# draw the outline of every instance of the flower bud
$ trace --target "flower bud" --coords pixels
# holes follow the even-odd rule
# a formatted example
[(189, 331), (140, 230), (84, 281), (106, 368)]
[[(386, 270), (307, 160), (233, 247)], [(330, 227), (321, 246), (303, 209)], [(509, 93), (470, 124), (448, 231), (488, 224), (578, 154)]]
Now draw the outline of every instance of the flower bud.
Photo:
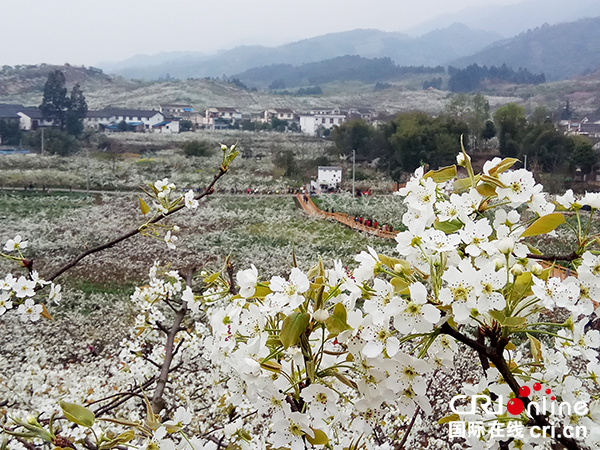
[(456, 158), (457, 160), (457, 164), (462, 167), (464, 167), (466, 166), (467, 158), (470, 159), (468, 156), (468, 154), (466, 158), (464, 153), (458, 153)]
[(38, 423), (37, 418), (33, 413), (32, 415), (31, 413), (27, 415), (26, 420), (28, 424), (33, 425), (37, 425)]
[(176, 225), (173, 226), (173, 230), (174, 232), (178, 232), (180, 231), (180, 227)]
[(323, 309), (319, 309), (313, 313), (313, 318), (318, 322), (325, 322), (329, 316), (329, 312)]
[(511, 274), (516, 277), (520, 276), (521, 275), (525, 272), (525, 268), (520, 264), (516, 264), (512, 267), (511, 272)]
[(512, 238), (507, 237), (503, 239), (499, 241), (498, 241), (496, 245), (500, 253), (507, 255), (511, 253), (514, 249), (515, 244)]
[(536, 263), (532, 265), (531, 270), (532, 274), (539, 277), (542, 273), (543, 272), (543, 268), (540, 264)]
[(506, 261), (499, 258), (495, 258), (497, 259), (494, 259), (495, 266), (495, 270), (497, 271), (505, 267), (506, 263), (504, 262)]

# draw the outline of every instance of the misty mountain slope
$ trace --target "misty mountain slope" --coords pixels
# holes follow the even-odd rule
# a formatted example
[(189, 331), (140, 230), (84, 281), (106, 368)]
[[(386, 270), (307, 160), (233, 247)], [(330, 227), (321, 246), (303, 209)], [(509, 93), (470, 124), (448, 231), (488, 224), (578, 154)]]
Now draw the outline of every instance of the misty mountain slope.
[(554, 25), (546, 25), (492, 45), (470, 56), (454, 60), (451, 64), (461, 68), (474, 63), (499, 66), (504, 63), (513, 68), (523, 67), (534, 73), (544, 72), (548, 81), (564, 79), (582, 74), (587, 71), (595, 71), (600, 65), (600, 17), (595, 18), (583, 19), (573, 22)]
[(562, 0), (527, 0), (516, 4), (508, 5), (495, 5), (466, 8), (456, 13), (444, 15), (432, 20), (427, 21), (406, 31), (410, 36), (418, 36), (438, 28), (444, 28), (455, 22), (461, 22), (472, 28), (481, 29), (498, 34), (504, 37), (512, 37), (526, 30), (541, 26), (545, 23), (552, 25), (562, 22), (574, 21), (579, 19), (600, 16), (600, 0), (579, 0), (575, 2), (566, 2)]
[(288, 88), (300, 86), (317, 85), (334, 82), (355, 81), (371, 84), (381, 81), (393, 81), (402, 79), (408, 75), (419, 74), (425, 74), (431, 77), (445, 74), (445, 70), (442, 66), (432, 67), (417, 66), (401, 67), (397, 65), (389, 58), (364, 58), (353, 54), (353, 56), (344, 56), (298, 66), (283, 64), (273, 65), (250, 69), (234, 76), (249, 86), (264, 89), (269, 88), (270, 84), (277, 80), (278, 84), (282, 83)]
[[(151, 64), (152, 57), (135, 57), (130, 60), (134, 66), (115, 70), (114, 73), (128, 78), (155, 79), (169, 75), (178, 79), (213, 77), (236, 74), (252, 68), (277, 64), (299, 65), (349, 55), (357, 55), (367, 58), (391, 58), (396, 64), (404, 66), (417, 65), (437, 65), (452, 59), (471, 54), (500, 38), (496, 34), (473, 30), (463, 25), (456, 24), (443, 30), (438, 30), (418, 38), (412, 38), (401, 33), (393, 33), (370, 29), (361, 29), (337, 33), (332, 33), (276, 47), (252, 46), (240, 46), (211, 56), (191, 54), (184, 57), (178, 53), (173, 55), (173, 60), (165, 61), (166, 55), (159, 55), (158, 64)], [(121, 68), (124, 63), (117, 63)]]

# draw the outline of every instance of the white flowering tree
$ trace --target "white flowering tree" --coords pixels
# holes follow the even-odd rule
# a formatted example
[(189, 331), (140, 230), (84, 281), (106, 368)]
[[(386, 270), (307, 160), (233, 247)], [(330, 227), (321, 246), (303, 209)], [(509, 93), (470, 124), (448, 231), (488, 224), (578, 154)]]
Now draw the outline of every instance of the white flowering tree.
[[(461, 386), (447, 387), (455, 396), (437, 426), (449, 428), (449, 442), (461, 447), (535, 449), (557, 442), (569, 449), (600, 448), (600, 403), (597, 389), (599, 332), (588, 327), (600, 296), (600, 260), (597, 235), (590, 232), (595, 210), (600, 208), (600, 193), (577, 198), (570, 191), (551, 203), (528, 170), (512, 170), (515, 159), (487, 161), (481, 174), (475, 174), (465, 150), (456, 158), (466, 177), (459, 178), (456, 165), (427, 173), (419, 168), (400, 192), (408, 209), (401, 219), (406, 228), (397, 235), (397, 254), (387, 256), (369, 249), (356, 256), (357, 268), (349, 271), (340, 260), (327, 268), (320, 259), (305, 273), (294, 264), (288, 275), (262, 279), (254, 266), (236, 273), (229, 260), (221, 272), (195, 277), (153, 264), (148, 285), (137, 288), (131, 299), (138, 315), (119, 357), (119, 369), (136, 383), (117, 395), (119, 399), (139, 398), (144, 411), (119, 413), (120, 402), (109, 396), (100, 408), (61, 401), (61, 410), (23, 417), (8, 415), (4, 428), (9, 448), (39, 449), (48, 442), (59, 448), (221, 449), (305, 449), (314, 447), (345, 450), (406, 447), (416, 420), (432, 420), (430, 383), (446, 371), (453, 371), (455, 359), (466, 353), (480, 362)], [(155, 214), (143, 226), (106, 245), (85, 253), (42, 282), (23, 256), (26, 244), (19, 236), (5, 244), (6, 255), (30, 269), (24, 276), (6, 275), (1, 288), (0, 315), (16, 311), (26, 321), (50, 315), (46, 303), (60, 300), (60, 286), (51, 284), (48, 301), (38, 301), (40, 289), (88, 255), (138, 233), (161, 238), (170, 247), (174, 246), (176, 228), (162, 226), (157, 222), (180, 209), (197, 207), (198, 197), (177, 195), (174, 186), (165, 180), (153, 183), (147, 193), (154, 201), (153, 208), (140, 199), (141, 212)], [(558, 226), (567, 230), (571, 251), (564, 255), (544, 255), (534, 247), (531, 237), (555, 234)], [(577, 276), (552, 277), (553, 264), (565, 261), (577, 270)], [(224, 148), (224, 161), (216, 180), (225, 173), (237, 151)], [(194, 404), (194, 394), (199, 391), (212, 401), (202, 412)]]

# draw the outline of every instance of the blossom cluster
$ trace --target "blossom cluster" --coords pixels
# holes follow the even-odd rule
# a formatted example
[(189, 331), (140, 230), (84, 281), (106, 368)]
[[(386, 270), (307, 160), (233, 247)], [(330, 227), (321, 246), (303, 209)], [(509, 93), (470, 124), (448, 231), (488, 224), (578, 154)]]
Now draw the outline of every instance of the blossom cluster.
[[(22, 275), (17, 278), (11, 273), (6, 274), (4, 278), (0, 278), (0, 316), (1, 316), (18, 304), (17, 311), (22, 322), (36, 322), (44, 312), (45, 306), (41, 303), (35, 303), (36, 290), (50, 284), (50, 291), (47, 299), (58, 305), (62, 297), (60, 285), (48, 282), (40, 278), (37, 271), (31, 270), (27, 277)], [(24, 241), (20, 235), (16, 235), (14, 239), (8, 239), (2, 250), (8, 254), (0, 253), (0, 256), (23, 263), (25, 260), (21, 251), (28, 247), (28, 241)]]
[[(462, 387), (472, 395), (484, 392), (515, 396), (505, 377), (512, 377), (519, 386), (531, 381), (544, 382), (562, 401), (587, 401), (590, 413), (576, 419), (590, 430), (591, 436), (600, 436), (600, 418), (589, 390), (595, 390), (600, 332), (585, 327), (600, 299), (600, 258), (593, 249), (594, 237), (585, 237), (583, 229), (576, 229), (578, 276), (552, 277), (552, 268), (537, 263), (528, 237), (550, 233), (566, 219), (556, 208), (565, 209), (565, 204), (550, 202), (528, 170), (509, 170), (515, 160), (495, 159), (485, 164), (482, 175), (475, 175), (466, 154), (460, 154), (457, 162), (467, 169), (468, 178), (457, 179), (456, 166), (426, 173), (421, 167), (401, 191), (407, 209), (402, 219), (407, 229), (396, 236), (399, 258), (381, 255), (371, 249), (356, 256), (358, 267), (350, 272), (338, 261), (328, 270), (320, 263), (307, 273), (293, 267), (287, 279), (277, 276), (262, 281), (255, 267), (238, 272), (239, 293), (209, 310), (212, 334), (205, 342), (213, 364), (221, 369), (227, 382), (227, 404), (251, 404), (260, 414), (273, 418), (263, 438), (275, 447), (303, 448), (306, 442), (346, 448), (361, 435), (371, 436), (364, 444), (376, 448), (374, 433), (394, 433), (395, 427), (419, 411), (426, 415), (432, 412), (427, 396), (428, 382), (434, 374), (451, 368), (459, 347), (453, 335), (459, 333), (475, 342), (476, 329), (491, 346), (503, 339), (502, 356), (509, 373), (488, 367), (479, 382)], [(585, 204), (594, 209), (600, 204), (600, 194), (589, 194), (566, 205), (578, 216)], [(510, 443), (513, 448), (532, 448), (548, 437), (527, 435)], [(473, 448), (493, 448), (498, 443), (478, 435), (468, 441)], [(529, 348), (510, 342), (513, 336), (527, 336)], [(524, 413), (512, 419), (526, 425), (532, 420)], [(559, 416), (552, 419), (567, 426), (575, 418)], [(563, 310), (569, 319), (564, 322), (550, 319)], [(572, 364), (577, 358), (583, 365)]]
[[(170, 374), (171, 395), (190, 409), (177, 409), (172, 423), (156, 424), (141, 448), (213, 449), (217, 446), (205, 438), (215, 431), (200, 422), (200, 435), (191, 438), (167, 437), (168, 426), (181, 427), (200, 418), (190, 416), (201, 372), (203, 389), (214, 400), (206, 411), (222, 410), (227, 419), (220, 429), (231, 446), (248, 449), (273, 447), (301, 450), (311, 445), (337, 449), (392, 449), (401, 432), (409, 433), (417, 416), (433, 417), (430, 388), (432, 380), (453, 369), (456, 356), (468, 347), (478, 353), (483, 367), (459, 388), (465, 396), (489, 395), (515, 402), (521, 394), (517, 386), (542, 383), (558, 402), (586, 404), (586, 414), (572, 415), (559, 410), (542, 420), (558, 428), (579, 425), (587, 429), (586, 443), (600, 449), (600, 404), (598, 390), (600, 332), (587, 326), (600, 302), (600, 259), (596, 236), (587, 235), (596, 209), (600, 208), (600, 194), (589, 193), (578, 199), (571, 191), (551, 202), (528, 170), (510, 170), (516, 160), (497, 158), (484, 164), (483, 173), (476, 175), (465, 152), (456, 159), (468, 177), (459, 179), (456, 165), (429, 172), (419, 168), (398, 195), (404, 196), (403, 231), (397, 234), (395, 256), (382, 255), (370, 247), (355, 257), (356, 267), (351, 270), (338, 260), (326, 266), (321, 259), (307, 271), (295, 266), (286, 273), (263, 279), (254, 265), (233, 275), (225, 271), (204, 277), (201, 289), (185, 283), (178, 272), (153, 265), (148, 286), (137, 288), (131, 299), (138, 314), (119, 356), (122, 371), (140, 383), (155, 375), (170, 351), (175, 355), (174, 367), (190, 366), (200, 359), (210, 362), (207, 367)], [(499, 411), (491, 418), (488, 411), (468, 411), (465, 405), (456, 416), (443, 417), (442, 422), (456, 423), (458, 419), (478, 424), (478, 432), (466, 435), (459, 445), (479, 449), (498, 448), (498, 441), (489, 436), (502, 436), (540, 420), (525, 410), (509, 415)], [(572, 230), (574, 246), (570, 276), (553, 276), (553, 264), (542, 265), (530, 237), (553, 234), (559, 225)], [(193, 204), (193, 198), (171, 197), (176, 188), (166, 179), (151, 185), (153, 198), (168, 212), (182, 202)], [(507, 447), (527, 450), (546, 445), (550, 437), (534, 433), (518, 433)], [(188, 313), (171, 349), (164, 346), (164, 333), (175, 310)], [(542, 403), (542, 393), (535, 393), (528, 399)], [(565, 219), (564, 210), (573, 215), (573, 220)]]

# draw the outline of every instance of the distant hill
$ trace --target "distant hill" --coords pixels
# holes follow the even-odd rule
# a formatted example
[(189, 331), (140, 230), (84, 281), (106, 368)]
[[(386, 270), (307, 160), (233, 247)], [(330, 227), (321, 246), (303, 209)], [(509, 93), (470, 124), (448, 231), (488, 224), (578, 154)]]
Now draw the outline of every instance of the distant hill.
[(475, 30), (460, 24), (454, 24), (446, 28), (434, 31), (418, 38), (414, 38), (401, 33), (387, 32), (371, 29), (360, 29), (344, 32), (327, 34), (276, 47), (252, 46), (241, 46), (210, 56), (199, 53), (185, 53), (161, 54), (154, 57), (142, 55), (129, 59), (130, 67), (124, 62), (103, 67), (119, 67), (112, 72), (128, 78), (151, 80), (168, 76), (179, 79), (229, 76), (257, 67), (280, 64), (298, 65), (325, 60), (347, 55), (356, 55), (368, 58), (390, 58), (397, 64), (403, 66), (423, 65), (434, 66), (465, 55), (472, 54), (500, 38), (497, 34)]
[(337, 81), (360, 81), (364, 83), (373, 83), (384, 81), (397, 80), (409, 74), (445, 74), (445, 69), (441, 66), (434, 67), (416, 66), (401, 67), (397, 65), (389, 58), (365, 58), (356, 56), (344, 56), (312, 63), (295, 66), (284, 64), (273, 65), (254, 68), (233, 76), (249, 86), (264, 89), (269, 88), (271, 84), (276, 84), (278, 88), (290, 88), (299, 86), (316, 85)]
[(42, 93), (49, 73), (56, 70), (61, 70), (65, 75), (67, 86), (69, 88), (78, 82), (84, 89), (88, 86), (108, 82), (111, 78), (103, 73), (101, 69), (88, 68), (66, 64), (61, 66), (45, 64), (38, 65), (4, 66), (0, 70), (0, 95), (12, 95), (25, 93), (38, 92)]
[(545, 74), (548, 81), (565, 79), (597, 70), (600, 66), (600, 17), (553, 25), (546, 25), (520, 34), (516, 37), (498, 42), (489, 46), (473, 55), (455, 60), (450, 65), (462, 68), (474, 63), (488, 66), (493, 65), (500, 66), (504, 64), (515, 69), (519, 67), (527, 68), (531, 72)]
[(456, 22), (460, 22), (471, 28), (481, 29), (489, 32), (496, 33), (506, 38), (512, 37), (524, 31), (541, 26), (546, 23), (551, 25), (563, 22), (569, 22), (584, 18), (600, 16), (600, 0), (579, 0), (575, 2), (566, 2), (562, 0), (528, 0), (509, 5), (501, 5), (471, 6), (455, 13), (443, 15), (405, 31), (410, 36), (419, 36), (439, 28), (444, 28)]

